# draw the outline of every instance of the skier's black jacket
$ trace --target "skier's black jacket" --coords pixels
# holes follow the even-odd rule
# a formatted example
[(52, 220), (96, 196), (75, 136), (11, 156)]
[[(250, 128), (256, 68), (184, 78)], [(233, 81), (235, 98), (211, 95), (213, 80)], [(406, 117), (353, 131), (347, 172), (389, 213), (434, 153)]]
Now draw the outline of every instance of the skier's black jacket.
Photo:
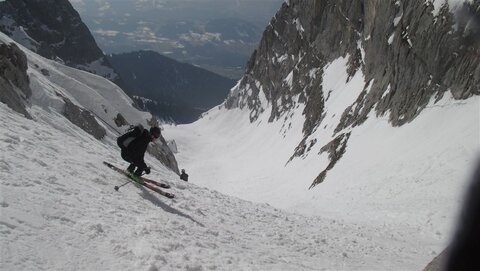
[(136, 126), (133, 130), (117, 138), (117, 144), (122, 150), (121, 154), (123, 159), (129, 162), (134, 164), (142, 169), (147, 168), (147, 166), (144, 161), (144, 156), (147, 149), (148, 145), (151, 141), (151, 136), (149, 131), (141, 126)]

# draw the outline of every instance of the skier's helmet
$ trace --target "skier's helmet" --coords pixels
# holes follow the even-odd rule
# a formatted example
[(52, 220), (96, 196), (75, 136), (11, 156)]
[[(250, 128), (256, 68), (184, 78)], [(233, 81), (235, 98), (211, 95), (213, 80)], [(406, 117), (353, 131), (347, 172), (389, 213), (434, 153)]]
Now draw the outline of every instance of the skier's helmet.
[(153, 137), (158, 138), (160, 137), (161, 131), (159, 127), (151, 127), (150, 129), (150, 133)]

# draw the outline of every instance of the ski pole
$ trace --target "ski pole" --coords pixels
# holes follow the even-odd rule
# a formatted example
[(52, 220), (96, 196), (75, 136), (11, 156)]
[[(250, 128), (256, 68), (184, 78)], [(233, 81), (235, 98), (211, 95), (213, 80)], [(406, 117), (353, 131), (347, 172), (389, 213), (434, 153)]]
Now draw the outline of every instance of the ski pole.
[(115, 186), (114, 188), (117, 192), (119, 189), (119, 188), (124, 186), (132, 182), (134, 180), (129, 180), (129, 181), (119, 186)]
[[(132, 182), (134, 180), (129, 180), (129, 181), (119, 186), (115, 186), (114, 188), (117, 192), (119, 189), (119, 188), (124, 186)], [(141, 174), (140, 177), (144, 175), (145, 174)]]

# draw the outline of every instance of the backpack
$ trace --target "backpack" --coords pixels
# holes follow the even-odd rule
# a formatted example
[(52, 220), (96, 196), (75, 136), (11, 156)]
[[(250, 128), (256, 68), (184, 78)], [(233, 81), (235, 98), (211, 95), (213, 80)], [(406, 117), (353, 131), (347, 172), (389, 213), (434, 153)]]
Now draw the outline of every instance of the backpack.
[(140, 124), (139, 124), (135, 126), (131, 125), (124, 135), (121, 136), (117, 138), (117, 145), (122, 149), (126, 149), (130, 143), (143, 133), (144, 129), (142, 125)]

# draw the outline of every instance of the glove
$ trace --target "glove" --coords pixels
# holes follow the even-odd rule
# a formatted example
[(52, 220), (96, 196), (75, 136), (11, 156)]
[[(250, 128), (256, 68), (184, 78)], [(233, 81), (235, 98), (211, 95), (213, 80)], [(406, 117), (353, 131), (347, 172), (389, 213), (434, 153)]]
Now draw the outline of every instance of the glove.
[(151, 171), (150, 167), (145, 168), (144, 170), (147, 175), (150, 174)]

